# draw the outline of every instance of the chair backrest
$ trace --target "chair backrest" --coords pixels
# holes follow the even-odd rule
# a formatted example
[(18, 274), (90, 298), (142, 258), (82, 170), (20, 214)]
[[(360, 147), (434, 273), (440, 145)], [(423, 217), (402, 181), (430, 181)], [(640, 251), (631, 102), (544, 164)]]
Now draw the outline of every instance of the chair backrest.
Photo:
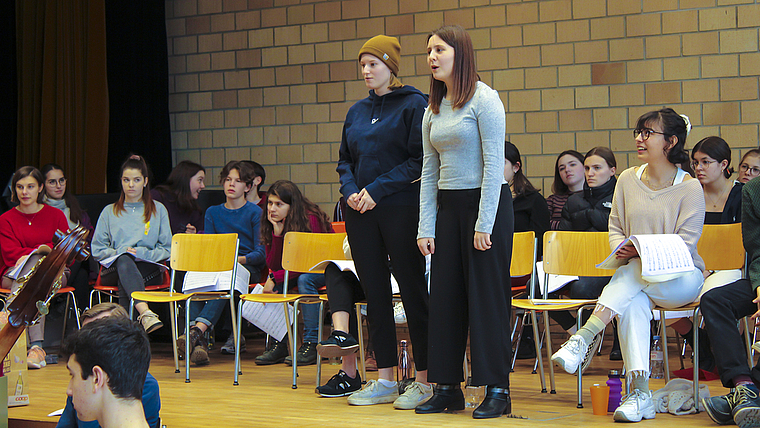
[(338, 221), (336, 222), (332, 222), (332, 226), (335, 233), (345, 233), (346, 231), (345, 226), (345, 222), (343, 221)]
[(700, 238), (697, 245), (697, 249), (705, 264), (707, 270), (724, 270), (741, 269), (744, 267), (746, 258), (742, 235), (741, 223), (735, 223), (733, 224), (705, 224)]
[(580, 276), (612, 276), (615, 270), (596, 269), (595, 265), (603, 261), (611, 253), (608, 232), (549, 231), (544, 234), (543, 246), (544, 250), (543, 263), (545, 274)]
[(221, 234), (193, 234), (177, 233), (172, 238), (170, 262), (171, 269), (182, 271), (215, 272), (229, 271), (235, 269), (238, 253), (238, 237), (237, 233)]
[(515, 277), (530, 275), (534, 272), (536, 258), (535, 231), (528, 231), (526, 232), (516, 232), (513, 236), (513, 243), (510, 270), (510, 276)]
[(283, 269), (293, 272), (306, 273), (321, 273), (325, 270), (316, 270), (310, 271), (309, 269), (318, 263), (325, 260), (346, 260), (343, 250), (343, 241), (346, 235), (345, 233), (319, 233), (297, 232), (287, 232), (284, 238), (283, 246), (282, 263)]

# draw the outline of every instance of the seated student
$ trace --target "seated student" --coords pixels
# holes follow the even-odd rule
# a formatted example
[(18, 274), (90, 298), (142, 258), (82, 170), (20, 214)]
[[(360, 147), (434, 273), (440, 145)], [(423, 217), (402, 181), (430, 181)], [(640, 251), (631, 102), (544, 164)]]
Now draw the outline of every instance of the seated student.
[[(226, 202), (220, 205), (209, 207), (205, 215), (205, 234), (228, 233), (237, 233), (239, 242), (238, 255), (238, 263), (248, 270), (252, 281), (257, 280), (265, 266), (265, 250), (260, 240), (260, 228), (262, 212), (258, 206), (246, 200), (246, 194), (252, 191), (254, 179), (253, 170), (246, 162), (236, 161), (229, 161), (220, 173), (220, 183), (224, 188)], [(204, 335), (206, 330), (217, 323), (229, 303), (223, 299), (203, 301), (192, 301), (190, 309), (190, 319), (195, 321), (189, 332), (191, 353), (190, 360), (197, 365), (205, 365), (209, 363), (208, 348)], [(184, 357), (185, 351), (185, 335), (181, 335), (177, 342), (178, 354)], [(231, 334), (223, 348), (228, 352), (234, 353), (234, 338)], [(245, 345), (241, 336), (241, 352)]]
[[(80, 225), (91, 231), (87, 241), (91, 241), (94, 228), (88, 215), (80, 206), (77, 199), (67, 185), (67, 180), (62, 169), (59, 165), (51, 163), (42, 167), (41, 172), (45, 178), (45, 194), (43, 198), (44, 203), (60, 210), (66, 215), (70, 231)], [(70, 271), (68, 285), (75, 288), (75, 294), (78, 306), (80, 310), (86, 309), (91, 288), (89, 284), (89, 279), (95, 279), (97, 275), (97, 263), (91, 258), (82, 262), (76, 261), (69, 267)]]
[[(13, 202), (18, 202), (18, 206), (7, 211), (0, 216), (0, 272), (2, 276), (2, 288), (14, 291), (20, 287), (19, 283), (5, 275), (14, 267), (20, 265), (30, 258), (28, 266), (21, 274), (28, 272), (35, 262), (54, 247), (53, 240), (56, 230), (67, 233), (69, 229), (68, 222), (63, 212), (43, 203), (44, 187), (44, 179), (42, 173), (34, 167), (25, 166), (18, 169), (14, 174), (11, 181), (13, 192), (11, 197)], [(30, 347), (27, 357), (28, 368), (35, 369), (45, 367), (45, 352), (42, 347), (44, 336), (45, 316), (38, 323), (28, 328)]]
[(265, 197), (267, 193), (260, 190), (265, 181), (266, 173), (263, 167), (257, 162), (246, 160), (248, 161), (242, 161), (250, 166), (253, 170), (254, 177), (253, 184), (254, 189), (246, 194), (246, 200), (259, 206), (263, 212), (267, 210)]
[(748, 367), (745, 344), (738, 327), (737, 320), (750, 315), (757, 322), (760, 317), (759, 303), (760, 295), (760, 180), (752, 180), (744, 185), (742, 192), (742, 236), (749, 262), (747, 272), (748, 277), (724, 286), (711, 289), (702, 296), (700, 306), (704, 318), (706, 331), (713, 348), (721, 351), (715, 353), (714, 358), (723, 386), (732, 390), (726, 395), (703, 399), (702, 403), (711, 419), (718, 424), (723, 425), (734, 423), (742, 428), (760, 426), (760, 364), (752, 368)]
[[(606, 147), (596, 147), (587, 152), (584, 159), (585, 183), (583, 191), (571, 195), (563, 208), (559, 230), (578, 231), (608, 231), (608, 224), (616, 182), (616, 160), (612, 151)], [(609, 282), (610, 277), (582, 277), (565, 285), (562, 290), (568, 292), (570, 299), (597, 299), (605, 285)], [(571, 334), (576, 334), (576, 319), (570, 311), (550, 311), (550, 317), (556, 321), (567, 331)], [(610, 359), (615, 360), (623, 360), (617, 336), (617, 324), (613, 323), (614, 341)], [(583, 370), (587, 368), (597, 348), (601, 345), (602, 334), (594, 337), (595, 343), (590, 347), (592, 351), (582, 364)]]
[[(266, 249), (266, 261), (271, 273), (264, 287), (265, 293), (282, 292), (285, 276), (285, 271), (282, 266), (282, 256), (284, 235), (289, 231), (321, 233), (332, 233), (333, 231), (329, 218), (321, 209), (302, 194), (295, 183), (285, 180), (278, 180), (267, 190), (267, 220), (261, 224), (261, 236)], [(317, 355), (316, 348), (318, 339), (317, 335), (319, 318), (317, 305), (304, 304), (300, 306), (304, 320), (303, 343), (296, 355), (298, 365), (310, 365), (316, 363)], [(293, 285), (296, 279), (299, 294), (318, 294), (320, 288), (326, 284), (324, 274), (300, 274), (290, 272), (289, 277), (289, 285)], [(288, 354), (288, 346), (285, 340), (275, 343), (271, 348), (255, 359), (256, 365), (267, 365), (282, 362), (292, 364), (291, 358)]]
[(752, 179), (760, 175), (760, 149), (751, 149), (744, 154), (740, 162), (738, 179), (736, 180), (745, 184)]
[(583, 155), (575, 150), (567, 150), (560, 153), (555, 164), (555, 175), (552, 187), (553, 194), (546, 199), (551, 216), (550, 221), (550, 226), (551, 230), (558, 230), (561, 219), (561, 212), (570, 195), (583, 190), (584, 180), (584, 159)]
[(97, 421), (103, 428), (149, 428), (141, 401), (151, 357), (150, 346), (146, 332), (140, 325), (126, 318), (114, 317), (107, 317), (89, 323), (68, 337), (62, 345), (61, 354), (67, 362), (67, 368), (71, 377), (66, 393), (71, 398), (78, 418), (84, 421)]
[[(706, 204), (705, 224), (728, 224), (741, 222), (742, 194), (742, 183), (730, 179), (734, 169), (730, 167), (731, 159), (731, 150), (729, 146), (721, 137), (711, 136), (701, 140), (693, 147), (691, 157), (692, 161), (691, 165), (702, 187)], [(721, 286), (741, 278), (741, 270), (709, 272), (700, 294), (705, 293), (714, 287)], [(704, 330), (700, 328), (699, 353), (699, 363), (701, 368), (707, 371), (712, 371), (715, 365), (709, 339)], [(670, 325), (691, 345), (693, 338), (693, 324), (689, 318), (682, 318)]]
[[(129, 308), (131, 295), (134, 291), (144, 291), (146, 285), (154, 285), (161, 284), (163, 279), (162, 267), (153, 263), (165, 260), (170, 256), (171, 234), (168, 213), (164, 205), (153, 200), (150, 193), (149, 184), (150, 171), (143, 157), (132, 154), (121, 166), (121, 193), (118, 201), (105, 207), (98, 220), (91, 246), (93, 257), (100, 262), (114, 256), (119, 256), (110, 266), (101, 270), (101, 284), (106, 285), (119, 285), (119, 303), (125, 308)], [(148, 333), (152, 332), (163, 326), (157, 315), (150, 310), (146, 302), (135, 302), (135, 308), (139, 314), (138, 318)]]
[(154, 201), (160, 202), (166, 207), (169, 217), (172, 235), (179, 233), (202, 233), (204, 229), (203, 218), (203, 212), (197, 202), (200, 193), (205, 187), (205, 168), (197, 163), (185, 160), (180, 162), (173, 168), (166, 181), (151, 191), (151, 195)]
[[(149, 373), (147, 373), (143, 389), (142, 398), (142, 403), (146, 419), (150, 427), (157, 428), (160, 420), (159, 413), (161, 404), (160, 399), (159, 386), (157, 380)], [(116, 303), (108, 302), (97, 304), (85, 311), (81, 316), (81, 325), (84, 326), (93, 321), (107, 317), (125, 319), (129, 318), (128, 314), (125, 309)], [(67, 397), (66, 405), (56, 427), (57, 428), (99, 428), (100, 426), (96, 421), (84, 422), (78, 419), (74, 407), (72, 397)]]

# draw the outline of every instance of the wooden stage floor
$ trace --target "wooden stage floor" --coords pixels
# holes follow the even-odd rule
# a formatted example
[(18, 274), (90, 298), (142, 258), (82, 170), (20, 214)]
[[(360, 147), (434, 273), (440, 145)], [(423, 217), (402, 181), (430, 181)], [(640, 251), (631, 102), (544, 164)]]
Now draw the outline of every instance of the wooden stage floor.
[[(150, 371), (159, 381), (162, 401), (161, 417), (166, 427), (281, 427), (285, 424), (301, 427), (448, 426), (500, 426), (504, 425), (532, 427), (550, 426), (581, 427), (608, 426), (612, 421), (612, 416), (596, 416), (592, 414), (588, 385), (606, 381), (607, 370), (621, 368), (622, 362), (610, 362), (608, 356), (611, 340), (605, 340), (604, 354), (595, 358), (584, 379), (584, 408), (577, 410), (575, 402), (576, 378), (563, 372), (557, 374), (557, 394), (541, 393), (538, 375), (531, 374), (532, 361), (520, 360), (510, 381), (514, 415), (519, 415), (522, 419), (504, 417), (490, 420), (472, 420), (470, 409), (453, 414), (418, 415), (411, 411), (394, 410), (390, 404), (358, 407), (346, 405), (346, 398), (321, 398), (315, 394), (316, 366), (299, 368), (299, 388), (291, 389), (291, 369), (283, 364), (272, 366), (255, 366), (253, 360), (263, 347), (262, 337), (248, 340), (248, 352), (243, 354), (242, 368), (244, 373), (241, 377), (239, 386), (232, 386), (234, 357), (219, 354), (219, 345), (211, 352), (211, 365), (204, 367), (191, 367), (191, 384), (184, 383), (184, 372), (175, 375), (170, 345), (159, 343), (153, 345), (153, 358)], [(31, 405), (9, 409), (10, 427), (53, 427), (58, 418), (45, 415), (64, 406), (66, 388), (69, 378), (64, 361), (40, 370), (30, 371), (29, 382)], [(648, 426), (666, 427), (670, 426), (711, 427), (716, 425), (703, 413), (678, 417), (659, 413), (654, 421), (642, 422)], [(728, 392), (717, 381), (708, 382), (712, 396)], [(339, 366), (323, 364), (323, 383), (336, 372)], [(656, 389), (664, 387), (664, 380), (652, 380), (651, 388)], [(671, 353), (671, 367), (679, 368), (678, 358)], [(376, 374), (370, 373), (370, 378), (376, 378)], [(559, 337), (554, 342), (559, 346)]]

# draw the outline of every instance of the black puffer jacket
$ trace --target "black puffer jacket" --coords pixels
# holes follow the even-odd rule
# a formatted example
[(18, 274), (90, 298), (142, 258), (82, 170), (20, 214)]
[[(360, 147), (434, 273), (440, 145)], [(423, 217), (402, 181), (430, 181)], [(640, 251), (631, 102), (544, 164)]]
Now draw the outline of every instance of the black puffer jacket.
[(617, 179), (613, 176), (608, 182), (598, 187), (591, 188), (585, 183), (583, 192), (579, 192), (570, 196), (562, 211), (562, 218), (560, 222), (559, 230), (578, 231), (608, 231), (608, 221), (611, 209), (613, 196)]

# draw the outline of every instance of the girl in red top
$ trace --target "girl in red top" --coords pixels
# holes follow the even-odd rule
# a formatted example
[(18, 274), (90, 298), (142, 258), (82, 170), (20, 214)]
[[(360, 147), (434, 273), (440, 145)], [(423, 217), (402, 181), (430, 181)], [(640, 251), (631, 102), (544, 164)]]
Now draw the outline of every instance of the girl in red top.
[[(44, 188), (44, 179), (42, 174), (36, 167), (24, 166), (15, 172), (12, 178), (12, 201), (20, 204), (16, 207), (11, 209), (0, 216), (0, 241), (2, 288), (14, 291), (20, 286), (15, 280), (6, 276), (13, 267), (23, 264), (28, 257), (33, 257), (28, 266), (33, 266), (42, 255), (49, 253), (54, 246), (53, 241), (56, 229), (68, 234), (69, 228), (66, 217), (61, 210), (43, 204)], [(44, 316), (37, 324), (28, 328), (31, 347), (28, 352), (27, 362), (29, 368), (38, 369), (45, 366), (45, 352), (41, 347), (44, 337)], [(24, 274), (30, 268), (24, 268)]]
[[(267, 193), (267, 221), (261, 221), (261, 239), (265, 246), (267, 266), (271, 272), (264, 288), (264, 292), (281, 292), (285, 277), (285, 271), (282, 267), (283, 236), (289, 231), (321, 233), (334, 233), (329, 218), (319, 207), (304, 196), (292, 181), (280, 180), (272, 184)], [(302, 309), (304, 325), (303, 343), (296, 355), (298, 365), (316, 364), (316, 353), (318, 322), (318, 307), (314, 305), (303, 305)], [(324, 274), (306, 274), (290, 273), (289, 281), (297, 280), (299, 294), (318, 294), (318, 290), (325, 285)], [(255, 360), (256, 364), (262, 365), (273, 364), (288, 360), (288, 344), (283, 340)]]

